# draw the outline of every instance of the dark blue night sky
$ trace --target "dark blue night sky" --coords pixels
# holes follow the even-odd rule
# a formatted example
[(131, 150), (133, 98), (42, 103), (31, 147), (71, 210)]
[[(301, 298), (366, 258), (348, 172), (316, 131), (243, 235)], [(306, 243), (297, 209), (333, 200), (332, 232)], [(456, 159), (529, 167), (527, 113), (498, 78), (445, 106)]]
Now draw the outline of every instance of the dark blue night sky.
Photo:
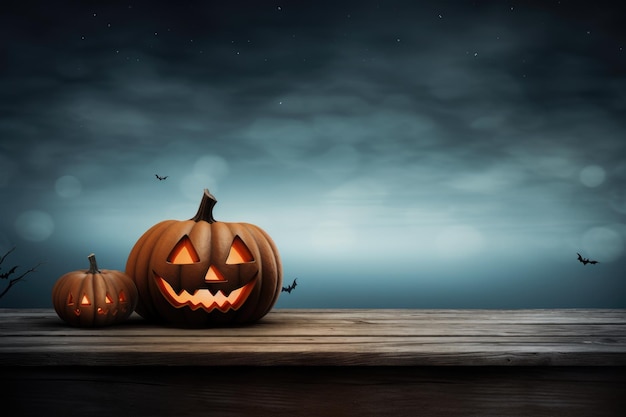
[[(131, 247), (145, 231), (160, 220), (192, 218), (206, 187), (219, 201), (214, 211), (217, 220), (254, 223), (271, 234), (281, 253), (286, 284), (298, 276), (298, 289), (280, 296), (276, 308), (487, 308), (626, 307), (626, 14), (612, 3), (553, 1), (325, 1), (135, 2), (96, 2), (3, 2), (0, 18), (0, 253), (16, 248), (0, 266), (0, 274), (19, 264), (18, 273), (41, 261), (46, 262), (0, 299), (0, 307), (51, 307), (50, 290), (63, 273), (88, 267), (87, 255), (95, 253), (102, 268), (123, 270)], [(576, 260), (576, 252), (601, 262), (586, 266)], [(154, 174), (169, 176), (160, 182)]]

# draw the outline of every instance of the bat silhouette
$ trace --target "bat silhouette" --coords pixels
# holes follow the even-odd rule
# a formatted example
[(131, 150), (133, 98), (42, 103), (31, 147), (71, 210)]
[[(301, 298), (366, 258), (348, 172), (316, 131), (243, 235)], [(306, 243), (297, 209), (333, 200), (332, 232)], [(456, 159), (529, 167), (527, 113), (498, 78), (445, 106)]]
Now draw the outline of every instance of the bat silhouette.
[(281, 293), (282, 292), (286, 292), (291, 293), (291, 292), (297, 285), (297, 281), (296, 283), (297, 278), (295, 278), (292, 284), (287, 286), (288, 287), (282, 287)]
[(577, 259), (584, 265), (588, 264), (587, 263), (591, 264), (595, 264), (599, 263), (598, 261), (594, 260), (589, 260), (588, 258), (584, 258), (578, 253), (577, 252), (578, 257)]
[(156, 178), (161, 181), (166, 179), (169, 176), (160, 176), (157, 174), (155, 174)]

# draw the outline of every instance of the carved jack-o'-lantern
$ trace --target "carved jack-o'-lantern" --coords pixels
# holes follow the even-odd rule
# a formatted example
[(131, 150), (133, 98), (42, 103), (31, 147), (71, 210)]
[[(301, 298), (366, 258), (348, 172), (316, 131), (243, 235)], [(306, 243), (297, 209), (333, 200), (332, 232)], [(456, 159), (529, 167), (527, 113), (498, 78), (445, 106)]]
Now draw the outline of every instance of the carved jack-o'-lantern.
[(156, 224), (141, 236), (131, 251), (126, 266), (126, 272), (136, 283), (140, 297), (136, 310), (144, 318), (185, 327), (254, 322), (267, 314), (278, 298), (282, 283), (282, 268), (280, 258), (275, 244), (266, 232), (253, 224), (217, 222), (213, 217), (212, 210), (217, 201), (206, 189), (196, 216), (186, 221), (168, 220)]
[(98, 269), (94, 253), (88, 256), (90, 264), (90, 269), (70, 272), (59, 278), (52, 289), (52, 299), (55, 310), (61, 319), (74, 326), (87, 327), (104, 326), (122, 322), (130, 316), (137, 304), (138, 294), (133, 281), (121, 271)]

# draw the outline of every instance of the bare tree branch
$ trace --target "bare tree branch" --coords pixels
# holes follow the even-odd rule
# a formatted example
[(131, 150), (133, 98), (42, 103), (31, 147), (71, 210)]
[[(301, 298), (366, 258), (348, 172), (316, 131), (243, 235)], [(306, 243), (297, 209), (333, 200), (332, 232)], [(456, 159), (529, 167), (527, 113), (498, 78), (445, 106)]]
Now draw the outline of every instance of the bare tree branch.
[(4, 255), (0, 257), (0, 265), (1, 265), (6, 257), (12, 252), (16, 249), (15, 245), (14, 247), (7, 251)]
[[(16, 284), (30, 273), (35, 271), (44, 262), (40, 262), (24, 272), (20, 275), (16, 277), (9, 279), (9, 277), (13, 275), (18, 267), (17, 265), (13, 266), (8, 272), (0, 274), (0, 279), (8, 279), (8, 284), (5, 288), (0, 294), (0, 299)], [(5, 258), (12, 252), (16, 249), (13, 247), (3, 255), (0, 258), (0, 265), (4, 262)]]

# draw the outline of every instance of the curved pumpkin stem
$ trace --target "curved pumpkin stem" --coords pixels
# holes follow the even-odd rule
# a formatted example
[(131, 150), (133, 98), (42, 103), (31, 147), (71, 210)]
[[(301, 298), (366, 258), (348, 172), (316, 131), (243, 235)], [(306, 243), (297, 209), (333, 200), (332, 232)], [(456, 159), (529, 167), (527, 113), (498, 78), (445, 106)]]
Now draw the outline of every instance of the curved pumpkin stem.
[(90, 269), (86, 272), (90, 274), (95, 274), (100, 273), (100, 271), (97, 266), (95, 255), (95, 254), (91, 253), (88, 257), (90, 264)]
[(194, 220), (196, 222), (201, 221), (205, 221), (209, 223), (213, 223), (217, 221), (213, 217), (212, 211), (217, 201), (213, 195), (205, 187), (203, 196), (198, 210), (195, 216), (190, 220)]

